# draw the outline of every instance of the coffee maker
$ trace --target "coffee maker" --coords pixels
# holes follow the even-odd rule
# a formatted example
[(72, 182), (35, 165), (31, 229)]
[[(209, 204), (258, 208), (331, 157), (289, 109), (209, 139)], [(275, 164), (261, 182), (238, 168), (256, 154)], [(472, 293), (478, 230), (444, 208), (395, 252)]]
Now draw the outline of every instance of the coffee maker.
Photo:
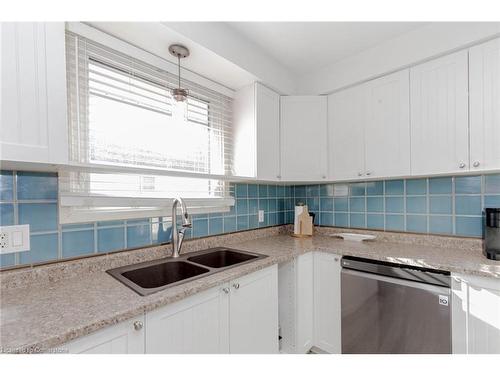
[(500, 260), (500, 208), (485, 208), (485, 217), (483, 239), (483, 248), (485, 256), (489, 259), (496, 260)]

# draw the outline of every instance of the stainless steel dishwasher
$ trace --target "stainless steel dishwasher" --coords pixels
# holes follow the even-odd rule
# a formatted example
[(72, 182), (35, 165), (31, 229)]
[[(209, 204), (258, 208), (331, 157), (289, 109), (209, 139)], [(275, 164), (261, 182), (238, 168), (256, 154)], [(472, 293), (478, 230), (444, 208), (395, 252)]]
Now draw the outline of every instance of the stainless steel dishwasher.
[(342, 260), (341, 283), (341, 329), (342, 353), (451, 353), (451, 309), (450, 276), (448, 272), (345, 256)]

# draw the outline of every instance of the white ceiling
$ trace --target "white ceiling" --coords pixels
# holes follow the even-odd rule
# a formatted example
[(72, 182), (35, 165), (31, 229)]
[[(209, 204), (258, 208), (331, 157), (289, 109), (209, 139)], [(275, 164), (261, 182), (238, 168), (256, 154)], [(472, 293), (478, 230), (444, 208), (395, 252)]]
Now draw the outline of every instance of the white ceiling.
[(169, 45), (176, 43), (182, 43), (190, 49), (191, 55), (186, 59), (182, 60), (182, 67), (187, 69), (213, 81), (232, 89), (236, 89), (256, 80), (256, 77), (230, 61), (188, 38), (178, 33), (159, 22), (88, 22), (87, 24), (102, 31), (151, 53), (177, 65), (177, 60), (168, 51)]
[(192, 55), (181, 64), (187, 69), (234, 90), (238, 89), (255, 81), (259, 81), (281, 94), (311, 94), (326, 93), (351, 84), (372, 78), (415, 62), (469, 45), (499, 32), (499, 23), (400, 22), (91, 22), (92, 26), (164, 58), (175, 64), (175, 60), (167, 52), (168, 44), (181, 42), (190, 48)]
[(430, 23), (416, 22), (227, 22), (229, 26), (266, 52), (270, 56), (295, 74), (306, 74), (329, 65), (420, 27), (428, 25)]

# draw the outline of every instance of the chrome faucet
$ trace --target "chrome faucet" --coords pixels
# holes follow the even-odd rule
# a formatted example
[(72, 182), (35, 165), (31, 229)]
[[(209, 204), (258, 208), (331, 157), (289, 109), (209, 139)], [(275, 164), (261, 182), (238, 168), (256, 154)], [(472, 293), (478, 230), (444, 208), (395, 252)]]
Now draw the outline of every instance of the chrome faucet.
[[(172, 257), (176, 258), (179, 257), (184, 236), (186, 230), (192, 227), (192, 223), (188, 214), (186, 206), (182, 198), (178, 197), (173, 200), (172, 209)], [(177, 208), (178, 204), (180, 204), (182, 219), (182, 225), (180, 229), (177, 229)]]

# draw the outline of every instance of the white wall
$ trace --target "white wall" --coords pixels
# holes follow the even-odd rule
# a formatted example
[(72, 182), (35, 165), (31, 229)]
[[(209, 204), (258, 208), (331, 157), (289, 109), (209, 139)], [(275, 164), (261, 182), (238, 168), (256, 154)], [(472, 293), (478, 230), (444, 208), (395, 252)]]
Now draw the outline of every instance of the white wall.
[(500, 34), (500, 23), (461, 22), (447, 23), (442, 23), (431, 24), (409, 32), (351, 57), (342, 60), (332, 65), (298, 78), (296, 89), (302, 94), (325, 94), (359, 82), (365, 81), (414, 64), (479, 42)]

